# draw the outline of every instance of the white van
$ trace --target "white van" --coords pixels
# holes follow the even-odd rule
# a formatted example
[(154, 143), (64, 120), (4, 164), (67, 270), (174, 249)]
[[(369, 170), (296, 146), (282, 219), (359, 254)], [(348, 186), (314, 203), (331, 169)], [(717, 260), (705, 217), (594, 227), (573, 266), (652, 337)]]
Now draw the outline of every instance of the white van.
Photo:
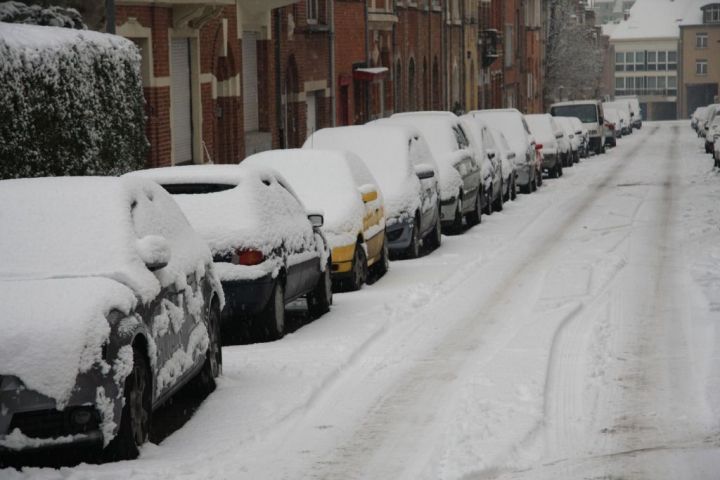
[(637, 96), (617, 96), (615, 100), (618, 101), (622, 100), (628, 102), (630, 107), (631, 117), (631, 121), (634, 127), (632, 128), (641, 129), (642, 125), (642, 114), (639, 102)]
[(573, 117), (578, 117), (589, 132), (589, 149), (593, 151), (597, 154), (604, 153), (605, 145), (604, 117), (601, 102), (597, 100), (584, 100), (582, 101), (572, 101), (556, 103), (550, 106), (550, 113), (552, 116)]

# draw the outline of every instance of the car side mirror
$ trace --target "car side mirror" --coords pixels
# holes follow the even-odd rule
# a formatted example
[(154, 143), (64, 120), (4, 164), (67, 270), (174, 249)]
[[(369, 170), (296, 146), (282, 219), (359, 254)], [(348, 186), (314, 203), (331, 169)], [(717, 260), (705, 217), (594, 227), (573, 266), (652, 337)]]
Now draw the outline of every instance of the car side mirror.
[(156, 235), (148, 235), (136, 241), (136, 245), (139, 256), (149, 270), (153, 272), (163, 269), (169, 264), (171, 256), (171, 248), (169, 242), (164, 237)]
[(415, 166), (415, 173), (420, 180), (432, 178), (435, 176), (435, 172), (431, 165), (426, 164), (423, 164)]
[(577, 135), (581, 135), (582, 133), (582, 131), (576, 131), (575, 134)]
[(516, 155), (514, 152), (509, 152), (507, 156), (508, 160), (511, 160), (515, 159)]
[(319, 228), (323, 226), (324, 224), (324, 217), (322, 213), (316, 212), (309, 212), (307, 216), (307, 217), (311, 224), (313, 228)]
[(490, 149), (486, 151), (487, 155), (489, 159), (493, 159), (496, 157), (496, 153), (495, 150)]
[(563, 136), (563, 134), (561, 133), (557, 133), (556, 135), (555, 133), (555, 138), (557, 139), (561, 139)]

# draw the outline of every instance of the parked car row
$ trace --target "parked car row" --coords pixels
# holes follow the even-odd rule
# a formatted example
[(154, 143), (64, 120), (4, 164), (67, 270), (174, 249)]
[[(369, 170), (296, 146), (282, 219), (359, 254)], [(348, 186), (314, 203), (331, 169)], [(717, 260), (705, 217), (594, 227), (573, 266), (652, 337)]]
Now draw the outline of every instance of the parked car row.
[(212, 390), (222, 367), (222, 344), (280, 339), (286, 333), (286, 305), (305, 300), (309, 317), (316, 318), (331, 310), (334, 292), (358, 290), (368, 281), (378, 281), (391, 267), (390, 259), (418, 257), (441, 246), (443, 233), (460, 234), (517, 197), (517, 190), (530, 194), (542, 184), (543, 171), (556, 178), (583, 157), (604, 151), (603, 111), (599, 101), (554, 104), (550, 114), (524, 115), (516, 109), (474, 111), (460, 117), (448, 112), (419, 112), (399, 114), (361, 126), (326, 128), (313, 133), (301, 148), (253, 154), (238, 165), (200, 165), (140, 170), (118, 178), (49, 178), (0, 181), (0, 274), (3, 335), (0, 339), (0, 453), (13, 453), (63, 445), (99, 446), (107, 459), (132, 459), (148, 437), (153, 411), (186, 384), (204, 394)]
[(711, 104), (706, 106), (701, 106), (696, 109), (691, 116), (691, 126), (696, 132), (698, 136), (704, 139), (704, 147), (705, 153), (712, 154), (713, 158), (714, 167), (720, 167), (720, 143), (717, 141), (720, 136), (720, 108), (720, 104)]

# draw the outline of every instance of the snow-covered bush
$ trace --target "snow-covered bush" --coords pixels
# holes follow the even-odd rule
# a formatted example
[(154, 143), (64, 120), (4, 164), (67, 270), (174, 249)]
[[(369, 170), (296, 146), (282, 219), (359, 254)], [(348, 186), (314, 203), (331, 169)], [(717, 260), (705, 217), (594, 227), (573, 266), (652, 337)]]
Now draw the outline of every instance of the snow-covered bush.
[(137, 47), (129, 40), (116, 36), (96, 32), (55, 27), (0, 23), (0, 178), (72, 175), (114, 175), (137, 169), (143, 165), (147, 146), (144, 129), (144, 101), (140, 71), (140, 55)]
[(87, 28), (83, 21), (81, 14), (74, 8), (66, 8), (58, 6), (51, 6), (44, 8), (39, 5), (26, 5), (17, 1), (0, 2), (0, 22), (32, 24), (36, 25), (53, 26), (78, 29), (85, 29)]

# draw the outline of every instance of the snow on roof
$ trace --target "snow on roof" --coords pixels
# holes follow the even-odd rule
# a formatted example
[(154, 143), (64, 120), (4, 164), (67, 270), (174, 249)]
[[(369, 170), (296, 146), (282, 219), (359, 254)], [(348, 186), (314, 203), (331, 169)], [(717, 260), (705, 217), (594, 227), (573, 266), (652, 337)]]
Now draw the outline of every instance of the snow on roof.
[(133, 46), (132, 41), (116, 35), (86, 30), (80, 30), (60, 27), (14, 24), (0, 22), (0, 41), (12, 47), (33, 50), (60, 49), (79, 43), (84, 40), (106, 47), (124, 47)]
[(630, 10), (628, 19), (619, 23), (611, 35), (611, 41), (626, 40), (655, 39), (679, 39), (679, 26), (685, 16), (695, 5), (695, 0), (637, 0)]
[(362, 161), (350, 152), (302, 149), (290, 149), (260, 152), (245, 159), (242, 164), (248, 166), (267, 166), (275, 169), (289, 182), (307, 208), (314, 211), (322, 211), (324, 215), (324, 229), (331, 247), (346, 245), (355, 242), (357, 235), (363, 231), (363, 221), (365, 213), (365, 205), (362, 200), (361, 190), (363, 186), (372, 184), (379, 190), (377, 182)]
[(429, 158), (413, 154), (410, 147), (413, 143), (413, 138), (421, 136), (417, 130), (405, 126), (385, 125), (374, 125), (338, 127), (322, 129), (312, 134), (306, 141), (303, 148), (308, 149), (332, 149), (349, 151), (357, 155), (365, 164), (377, 181), (384, 196), (387, 218), (400, 217), (413, 214), (420, 206), (420, 182), (414, 172), (413, 167), (423, 163), (434, 162), (428, 151)]
[(717, 3), (711, 0), (689, 0), (690, 4), (686, 11), (685, 15), (680, 23), (681, 26), (688, 25), (698, 25), (703, 24), (703, 15), (702, 8), (703, 6), (715, 3)]

